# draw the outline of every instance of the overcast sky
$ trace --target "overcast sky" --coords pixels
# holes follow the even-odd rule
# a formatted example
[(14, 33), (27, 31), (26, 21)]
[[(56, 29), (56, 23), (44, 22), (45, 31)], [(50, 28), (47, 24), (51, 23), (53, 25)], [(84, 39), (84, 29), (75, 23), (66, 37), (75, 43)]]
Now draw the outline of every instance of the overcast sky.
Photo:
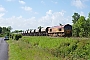
[(47, 27), (48, 26), (56, 26), (60, 24), (58, 23), (64, 24), (68, 24), (66, 23), (72, 24), (72, 16), (74, 13), (75, 12), (79, 13), (79, 14), (84, 16), (87, 17), (89, 12), (90, 12), (90, 0), (0, 0), (0, 26), (6, 26), (4, 27), (10, 26), (14, 29), (13, 30), (21, 29), (22, 30), (31, 29), (35, 29), (39, 26)]

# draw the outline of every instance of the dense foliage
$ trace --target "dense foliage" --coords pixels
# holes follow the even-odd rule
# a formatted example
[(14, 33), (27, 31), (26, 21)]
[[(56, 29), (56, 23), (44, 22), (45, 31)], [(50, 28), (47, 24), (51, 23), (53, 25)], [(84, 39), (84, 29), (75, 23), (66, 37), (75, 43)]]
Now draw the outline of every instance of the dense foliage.
[(12, 33), (20, 33), (24, 31), (21, 30), (14, 30), (16, 31), (12, 31)]
[(87, 19), (86, 20), (84, 16), (80, 16), (78, 13), (74, 13), (73, 17), (72, 15), (73, 21), (72, 19), (73, 23), (73, 27), (72, 32), (73, 30), (72, 34), (73, 32), (73, 36), (78, 37), (90, 37), (90, 12)]
[(9, 27), (0, 27), (0, 37), (7, 36), (9, 36), (12, 28), (10, 27), (12, 26), (7, 26)]
[(22, 35), (20, 34), (15, 34), (15, 40), (19, 40), (19, 38), (22, 38)]

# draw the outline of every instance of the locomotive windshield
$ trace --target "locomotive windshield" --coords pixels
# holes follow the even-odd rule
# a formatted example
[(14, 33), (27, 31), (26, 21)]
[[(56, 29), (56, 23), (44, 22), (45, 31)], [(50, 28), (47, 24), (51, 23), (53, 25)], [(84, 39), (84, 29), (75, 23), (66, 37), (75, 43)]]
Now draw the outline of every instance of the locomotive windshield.
[(67, 25), (63, 28), (66, 30), (72, 30), (72, 26), (71, 25)]

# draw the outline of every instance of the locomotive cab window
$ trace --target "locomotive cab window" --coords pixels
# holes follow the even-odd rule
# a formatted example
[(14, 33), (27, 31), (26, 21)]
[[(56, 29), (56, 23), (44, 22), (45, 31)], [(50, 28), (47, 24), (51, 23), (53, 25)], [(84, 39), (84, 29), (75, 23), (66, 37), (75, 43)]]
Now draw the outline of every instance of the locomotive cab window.
[(50, 29), (50, 32), (52, 32), (52, 29)]
[(57, 30), (62, 31), (62, 29), (60, 28)]

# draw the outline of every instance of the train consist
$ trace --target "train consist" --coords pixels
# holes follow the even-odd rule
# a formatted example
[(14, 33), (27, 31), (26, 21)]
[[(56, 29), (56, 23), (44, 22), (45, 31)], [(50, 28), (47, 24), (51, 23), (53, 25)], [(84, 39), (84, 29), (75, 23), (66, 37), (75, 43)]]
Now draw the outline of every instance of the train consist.
[(57, 36), (64, 37), (68, 37), (72, 36), (72, 26), (69, 24), (65, 24), (67, 25), (58, 26), (48, 27), (40, 29), (35, 29), (28, 31), (30, 30), (22, 32), (22, 35), (25, 36)]

